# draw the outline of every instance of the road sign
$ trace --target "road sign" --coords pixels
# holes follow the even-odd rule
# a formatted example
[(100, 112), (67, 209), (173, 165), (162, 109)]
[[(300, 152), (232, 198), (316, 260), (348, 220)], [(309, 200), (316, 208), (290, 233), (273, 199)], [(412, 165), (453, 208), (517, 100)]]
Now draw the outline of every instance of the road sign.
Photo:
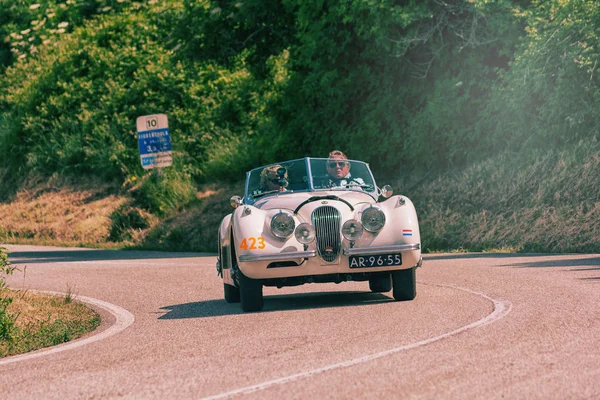
[(166, 114), (157, 114), (153, 115), (143, 116), (137, 118), (137, 123), (138, 141), (141, 164), (144, 169), (160, 168), (172, 165), (172, 156), (170, 136), (168, 125), (168, 120)]

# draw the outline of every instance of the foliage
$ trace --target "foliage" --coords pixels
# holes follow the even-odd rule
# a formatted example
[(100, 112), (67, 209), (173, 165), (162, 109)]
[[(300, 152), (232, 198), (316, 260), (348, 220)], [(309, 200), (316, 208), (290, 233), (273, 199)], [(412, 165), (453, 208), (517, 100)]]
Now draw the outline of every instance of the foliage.
[(138, 2), (105, 0), (75, 1), (41, 0), (36, 8), (23, 1), (0, 0), (0, 33), (7, 38), (4, 48), (6, 71), (0, 71), (0, 148), (3, 166), (14, 171), (90, 175), (127, 182), (144, 174), (139, 162), (135, 121), (138, 116), (156, 113), (168, 114), (176, 166), (168, 174), (173, 183), (159, 182), (152, 176), (142, 179), (136, 206), (164, 216), (188, 202), (193, 183), (236, 181), (252, 166), (306, 155), (323, 156), (335, 147), (344, 150), (350, 157), (369, 161), (377, 176), (387, 180), (421, 168), (439, 171), (496, 156), (506, 150), (531, 152), (597, 138), (599, 126), (598, 30), (600, 3), (592, 0), (430, 0), (312, 1), (284, 0)]
[(532, 152), (507, 152), (462, 169), (442, 174), (436, 179), (430, 179), (424, 184), (417, 184), (408, 194), (418, 207), (422, 245), (425, 250), (446, 251), (459, 248), (477, 251), (505, 248), (515, 251), (532, 252), (600, 252), (600, 226), (596, 223), (600, 215), (600, 177), (596, 172), (600, 166), (600, 143), (594, 140), (570, 144), (564, 149), (537, 150)]
[(8, 259), (8, 254), (6, 249), (0, 246), (0, 340), (8, 340), (11, 338), (11, 334), (14, 324), (14, 316), (10, 315), (7, 310), (8, 306), (12, 303), (13, 299), (12, 297), (6, 295), (7, 291), (5, 279), (5, 276), (13, 273), (16, 267), (12, 266)]
[[(192, 64), (178, 53), (180, 45), (167, 28), (179, 23), (181, 7), (177, 2), (163, 6), (157, 5), (135, 12), (101, 16), (68, 34), (54, 46), (43, 46), (35, 57), (19, 61), (6, 71), (0, 102), (7, 111), (0, 116), (0, 147), (13, 156), (5, 163), (40, 172), (81, 173), (100, 175), (107, 179), (141, 175), (134, 120), (139, 116), (154, 113), (166, 113), (169, 117), (173, 148), (184, 167), (182, 173), (190, 173), (197, 179), (203, 179), (202, 161), (207, 157), (207, 149), (216, 147), (221, 139), (245, 144), (245, 138), (253, 135), (261, 118), (265, 92), (270, 90), (272, 80), (259, 81), (248, 71), (245, 52), (238, 54), (225, 67), (207, 60)], [(240, 162), (245, 168), (249, 162)], [(209, 154), (207, 162), (213, 160)]]
[(305, 155), (325, 155), (333, 148), (343, 148), (351, 157), (370, 160), (376, 172), (394, 171), (401, 165), (443, 167), (453, 162), (464, 162), (468, 157), (468, 146), (478, 135), (473, 126), (486, 99), (490, 86), (497, 78), (498, 69), (506, 67), (509, 53), (518, 39), (520, 28), (511, 10), (511, 2), (466, 2), (462, 1), (394, 2), (381, 0), (365, 3), (345, 1), (327, 2), (285, 2), (287, 12), (294, 15), (296, 31), (289, 50), (287, 80), (280, 93), (268, 107), (272, 121), (264, 126), (256, 142), (270, 161)]
[(108, 240), (114, 242), (125, 242), (133, 240), (136, 232), (138, 232), (148, 228), (151, 224), (151, 219), (149, 215), (139, 208), (128, 205), (123, 205), (114, 211), (110, 216), (111, 224)]
[(495, 133), (493, 140), (498, 145), (512, 148), (558, 146), (598, 137), (600, 130), (600, 114), (597, 105), (600, 95), (600, 81), (598, 74), (600, 33), (597, 28), (597, 22), (600, 18), (600, 2), (586, 0), (582, 1), (534, 1), (532, 7), (519, 15), (527, 22), (527, 35), (523, 40), (509, 69), (503, 77), (503, 84), (495, 94), (494, 101), (490, 103), (489, 112), (483, 120)]
[[(173, 169), (167, 169), (163, 170), (156, 170), (144, 178), (137, 188), (131, 192), (135, 200), (135, 206), (140, 207), (158, 216), (166, 216), (170, 210), (179, 210), (195, 198), (195, 190), (189, 175), (179, 173)], [(132, 227), (133, 228), (142, 223), (142, 221), (136, 221)]]
[(40, 47), (55, 44), (61, 40), (61, 35), (72, 31), (74, 27), (81, 26), (89, 19), (97, 15), (125, 11), (133, 11), (143, 7), (141, 3), (124, 0), (117, 1), (105, 0), (88, 0), (84, 2), (79, 2), (75, 0), (40, 0), (36, 2), (17, 0), (0, 0), (0, 38), (5, 38), (3, 45), (0, 49), (0, 69), (11, 64), (16, 60), (21, 60), (38, 53)]

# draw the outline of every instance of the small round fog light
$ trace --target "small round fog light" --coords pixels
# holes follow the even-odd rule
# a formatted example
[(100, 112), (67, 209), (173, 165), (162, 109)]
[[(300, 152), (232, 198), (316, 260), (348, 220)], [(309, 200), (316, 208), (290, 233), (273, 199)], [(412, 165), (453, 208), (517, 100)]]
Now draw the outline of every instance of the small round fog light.
[(342, 233), (345, 238), (350, 241), (356, 241), (362, 236), (363, 232), (363, 227), (361, 223), (354, 219), (352, 219), (345, 222), (342, 228)]
[(308, 244), (315, 240), (315, 230), (313, 226), (307, 223), (302, 223), (298, 225), (295, 231), (295, 236), (298, 241), (303, 244)]

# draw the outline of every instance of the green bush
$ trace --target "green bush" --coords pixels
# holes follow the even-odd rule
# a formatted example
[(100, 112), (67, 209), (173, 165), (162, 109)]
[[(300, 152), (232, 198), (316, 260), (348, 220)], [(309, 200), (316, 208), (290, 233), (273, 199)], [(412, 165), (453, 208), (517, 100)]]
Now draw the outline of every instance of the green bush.
[[(256, 132), (264, 117), (264, 101), (272, 89), (271, 76), (264, 82), (253, 75), (246, 60), (252, 54), (247, 50), (231, 56), (225, 66), (211, 61), (210, 55), (195, 58), (184, 52), (181, 39), (173, 35), (172, 28), (180, 23), (182, 8), (181, 3), (168, 3), (138, 10), (99, 16), (63, 35), (54, 46), (42, 45), (35, 56), (23, 58), (10, 67), (1, 82), (0, 149), (11, 156), (3, 159), (3, 164), (44, 173), (87, 173), (110, 179), (141, 175), (135, 120), (141, 115), (164, 113), (168, 115), (173, 149), (181, 164), (197, 180), (216, 179), (214, 166), (209, 175), (203, 171), (205, 162), (214, 164), (214, 150), (221, 142), (246, 143)], [(249, 163), (239, 159), (229, 164), (238, 175)]]
[(147, 228), (151, 225), (150, 216), (144, 211), (126, 204), (120, 207), (110, 215), (111, 223), (108, 240), (114, 242), (122, 242), (134, 239), (133, 232), (142, 230)]
[(128, 1), (96, 0), (88, 0), (84, 2), (79, 2), (72, 0), (63, 1), (49, 0), (39, 0), (35, 2), (26, 1), (0, 0), (0, 38), (4, 38), (2, 52), (0, 56), (0, 71), (3, 66), (8, 66), (15, 60), (20, 60), (37, 54), (40, 47), (55, 44), (61, 40), (61, 36), (79, 26), (84, 25), (87, 20), (97, 15), (117, 13), (124, 11), (132, 11), (144, 7), (141, 3), (132, 3)]
[(15, 318), (7, 312), (7, 307), (12, 303), (13, 299), (8, 293), (9, 293), (6, 287), (5, 276), (13, 273), (16, 268), (9, 263), (7, 250), (0, 246), (0, 339), (5, 340), (11, 340), (11, 333), (14, 326)]
[(196, 191), (190, 176), (184, 173), (179, 173), (172, 168), (160, 169), (146, 175), (142, 180), (139, 186), (132, 191), (135, 206), (142, 208), (158, 216), (166, 216), (172, 211), (180, 209), (195, 199), (195, 195)]
[(588, 140), (600, 136), (600, 112), (597, 106), (600, 95), (600, 79), (598, 75), (600, 34), (597, 28), (597, 22), (600, 18), (600, 3), (592, 0), (570, 1), (534, 1), (533, 6), (518, 15), (527, 23), (526, 34), (509, 69), (503, 76), (502, 85), (496, 88), (493, 99), (482, 121), (494, 134), (493, 139), (496, 145), (512, 149), (552, 148), (575, 144), (583, 139)]

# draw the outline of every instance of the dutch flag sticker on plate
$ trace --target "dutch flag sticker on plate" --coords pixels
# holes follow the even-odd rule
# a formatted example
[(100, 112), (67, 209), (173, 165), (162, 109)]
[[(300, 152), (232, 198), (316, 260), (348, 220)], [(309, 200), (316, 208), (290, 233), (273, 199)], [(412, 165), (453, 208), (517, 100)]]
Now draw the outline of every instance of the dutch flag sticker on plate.
[(410, 229), (403, 229), (402, 231), (402, 235), (405, 236), (412, 236), (412, 230)]

